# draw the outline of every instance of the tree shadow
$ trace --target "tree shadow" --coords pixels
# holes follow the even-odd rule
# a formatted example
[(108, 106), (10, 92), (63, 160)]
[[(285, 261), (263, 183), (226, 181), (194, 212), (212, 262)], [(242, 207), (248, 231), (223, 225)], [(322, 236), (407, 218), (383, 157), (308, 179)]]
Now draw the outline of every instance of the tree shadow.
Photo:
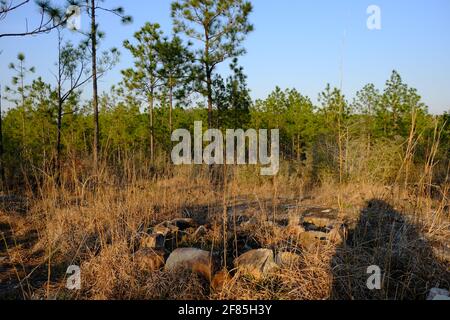
[[(432, 247), (419, 230), (418, 226), (408, 222), (405, 216), (383, 200), (374, 199), (367, 202), (366, 207), (362, 210), (358, 221), (353, 229), (349, 231), (348, 240), (338, 248), (332, 260), (333, 283), (332, 288), (332, 299), (357, 300), (425, 300), (430, 288), (437, 287), (448, 289), (450, 285), (450, 272), (448, 266), (448, 262), (440, 261), (435, 257)], [(369, 290), (368, 285), (368, 279), (374, 273), (367, 273), (370, 266), (378, 266), (381, 270), (381, 289)]]
[[(45, 258), (47, 254), (43, 249), (34, 248), (39, 239), (39, 231), (32, 226), (25, 225), (23, 222), (28, 211), (28, 202), (24, 199), (12, 196), (7, 197), (0, 197), (0, 232), (0, 300), (25, 300), (40, 297), (45, 297), (45, 290), (47, 281), (50, 280), (50, 286), (58, 285), (66, 275), (66, 271), (68, 264), (63, 261), (51, 261), (51, 270), (50, 279), (48, 276), (48, 260)], [(5, 221), (4, 216), (10, 217)], [(40, 296), (34, 295), (36, 292)]]

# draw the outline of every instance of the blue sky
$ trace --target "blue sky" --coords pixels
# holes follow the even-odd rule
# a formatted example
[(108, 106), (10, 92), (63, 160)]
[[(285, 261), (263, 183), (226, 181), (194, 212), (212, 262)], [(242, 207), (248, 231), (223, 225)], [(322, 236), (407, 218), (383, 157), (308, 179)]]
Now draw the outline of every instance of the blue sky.
[[(279, 0), (275, 1), (253, 0), (254, 10), (250, 20), (255, 26), (255, 31), (246, 39), (247, 54), (240, 59), (247, 75), (253, 98), (265, 98), (277, 85), (283, 88), (295, 88), (315, 101), (319, 92), (323, 90), (327, 83), (340, 87), (341, 65), (343, 66), (343, 91), (350, 98), (367, 83), (374, 83), (378, 88), (382, 89), (392, 70), (396, 69), (410, 86), (417, 88), (432, 113), (441, 113), (450, 109), (450, 0), (338, 0)], [(107, 91), (111, 85), (120, 81), (120, 70), (130, 66), (132, 62), (130, 55), (122, 47), (123, 40), (129, 38), (147, 21), (160, 23), (167, 33), (171, 32), (170, 0), (106, 0), (105, 5), (113, 8), (121, 3), (134, 19), (134, 24), (123, 26), (114, 16), (100, 15), (99, 20), (102, 30), (107, 33), (101, 48), (117, 47), (121, 49), (122, 54), (121, 63), (100, 82), (100, 89)], [(48, 81), (53, 81), (52, 71), (56, 60), (56, 33), (33, 37), (0, 39), (0, 83), (4, 85), (10, 83), (11, 73), (8, 69), (8, 63), (14, 60), (18, 52), (25, 52), (29, 65), (35, 66), (38, 74)], [(26, 16), (30, 26), (37, 11), (31, 6), (0, 22), (0, 32), (24, 28)], [(367, 30), (366, 23), (368, 16), (365, 9), (373, 3), (381, 8), (382, 30)], [(80, 37), (67, 31), (66, 38), (75, 41)], [(228, 62), (220, 70), (226, 73)], [(89, 86), (85, 88), (86, 96), (90, 91)], [(87, 28), (87, 19), (82, 21)]]

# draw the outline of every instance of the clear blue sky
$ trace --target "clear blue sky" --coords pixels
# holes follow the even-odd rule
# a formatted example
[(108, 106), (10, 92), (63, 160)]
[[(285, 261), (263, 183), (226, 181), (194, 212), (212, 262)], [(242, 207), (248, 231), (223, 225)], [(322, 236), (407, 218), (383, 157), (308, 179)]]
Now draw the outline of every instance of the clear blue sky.
[[(247, 74), (253, 98), (263, 98), (277, 86), (284, 88), (296, 88), (316, 101), (318, 93), (323, 90), (327, 82), (339, 87), (341, 75), (341, 61), (343, 61), (343, 90), (349, 98), (367, 83), (371, 82), (381, 89), (393, 69), (398, 70), (406, 82), (417, 89), (433, 113), (441, 113), (450, 109), (450, 0), (444, 0), (279, 0), (275, 1), (253, 0), (254, 11), (250, 18), (256, 29), (244, 43), (248, 53), (240, 60)], [(131, 57), (122, 47), (123, 40), (129, 38), (147, 21), (160, 23), (166, 32), (171, 32), (170, 0), (153, 0), (149, 1), (135, 0), (106, 0), (104, 5), (112, 7), (122, 4), (135, 21), (132, 25), (122, 27), (116, 17), (101, 15), (99, 21), (107, 36), (101, 48), (118, 47), (122, 52), (121, 62), (100, 84), (102, 90), (108, 90), (112, 84), (120, 81), (120, 70), (131, 65)], [(35, 37), (0, 39), (0, 50), (4, 50), (0, 57), (0, 81), (3, 85), (9, 83), (11, 74), (7, 67), (9, 62), (14, 60), (18, 52), (24, 52), (30, 65), (36, 66), (38, 74), (48, 81), (53, 81), (52, 70), (54, 70), (56, 35), (52, 33)], [(23, 10), (0, 22), (0, 32), (24, 28), (26, 18), (36, 14), (35, 8)], [(378, 31), (369, 31), (366, 26), (367, 16), (366, 9), (371, 4), (379, 5), (382, 15), (382, 29)], [(77, 36), (68, 32), (66, 38), (76, 40)], [(90, 92), (89, 86), (85, 88), (86, 94)], [(85, 18), (83, 26), (88, 27)], [(30, 17), (28, 23), (33, 24)], [(221, 70), (226, 70), (227, 64)]]

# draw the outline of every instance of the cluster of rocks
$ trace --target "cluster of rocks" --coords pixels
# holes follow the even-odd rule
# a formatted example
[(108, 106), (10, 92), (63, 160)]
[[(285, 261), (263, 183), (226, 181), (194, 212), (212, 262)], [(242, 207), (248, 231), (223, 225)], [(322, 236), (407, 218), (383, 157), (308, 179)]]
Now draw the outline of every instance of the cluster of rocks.
[(295, 212), (289, 213), (288, 220), (288, 232), (289, 232), (297, 236), (300, 243), (304, 248), (310, 248), (325, 243), (323, 242), (341, 243), (346, 240), (348, 231), (347, 225), (339, 220), (336, 211), (331, 209), (312, 209), (307, 211), (301, 216)]
[(191, 238), (196, 239), (205, 234), (207, 230), (204, 226), (200, 226), (195, 229), (197, 225), (193, 219), (187, 218), (180, 218), (161, 223), (151, 228), (146, 232), (139, 235), (139, 249), (135, 254), (134, 258), (140, 268), (151, 271), (155, 271), (161, 269), (168, 264), (166, 261), (167, 252), (171, 251), (177, 246), (178, 242)]
[[(230, 280), (230, 273), (226, 270), (217, 271), (218, 264), (215, 253), (192, 247), (184, 248), (178, 248), (178, 243), (182, 241), (195, 243), (201, 237), (206, 235), (209, 231), (207, 226), (199, 225), (191, 218), (180, 218), (158, 224), (140, 236), (139, 249), (135, 254), (135, 260), (142, 269), (153, 271), (164, 269), (169, 272), (175, 272), (181, 269), (188, 270), (200, 275), (209, 281), (212, 288), (220, 288)], [(332, 242), (341, 242), (346, 240), (346, 225), (338, 222), (337, 212), (333, 210), (312, 209), (300, 214), (295, 211), (290, 212), (283, 218), (285, 222), (277, 221), (278, 227), (283, 228), (287, 235), (296, 239), (299, 244), (305, 249)], [(298, 265), (301, 260), (301, 256), (288, 250), (273, 250), (269, 248), (246, 248), (233, 262), (234, 272), (255, 278), (260, 279), (274, 273), (277, 269), (294, 265)], [(248, 227), (250, 222), (255, 220), (248, 219), (237, 227)]]

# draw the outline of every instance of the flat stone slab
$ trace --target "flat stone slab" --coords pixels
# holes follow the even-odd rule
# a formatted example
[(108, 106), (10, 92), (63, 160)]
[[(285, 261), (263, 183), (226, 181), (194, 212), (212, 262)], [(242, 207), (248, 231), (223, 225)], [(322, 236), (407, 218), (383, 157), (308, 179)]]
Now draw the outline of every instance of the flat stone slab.
[(258, 249), (256, 250), (252, 250), (247, 252), (235, 259), (234, 264), (238, 271), (242, 272), (244, 274), (249, 275), (257, 279), (265, 277), (268, 275), (278, 267), (274, 260), (274, 254), (272, 250), (268, 249)]
[(338, 214), (336, 210), (330, 209), (313, 209), (311, 210), (307, 210), (303, 215), (303, 223), (309, 224), (314, 226), (318, 228), (327, 228), (334, 225), (338, 219)]
[(328, 240), (328, 234), (323, 232), (313, 231), (309, 231), (307, 232), (301, 233), (299, 236), (299, 241), (302, 246), (303, 247), (309, 249), (314, 247), (315, 246), (320, 245), (324, 243)]

